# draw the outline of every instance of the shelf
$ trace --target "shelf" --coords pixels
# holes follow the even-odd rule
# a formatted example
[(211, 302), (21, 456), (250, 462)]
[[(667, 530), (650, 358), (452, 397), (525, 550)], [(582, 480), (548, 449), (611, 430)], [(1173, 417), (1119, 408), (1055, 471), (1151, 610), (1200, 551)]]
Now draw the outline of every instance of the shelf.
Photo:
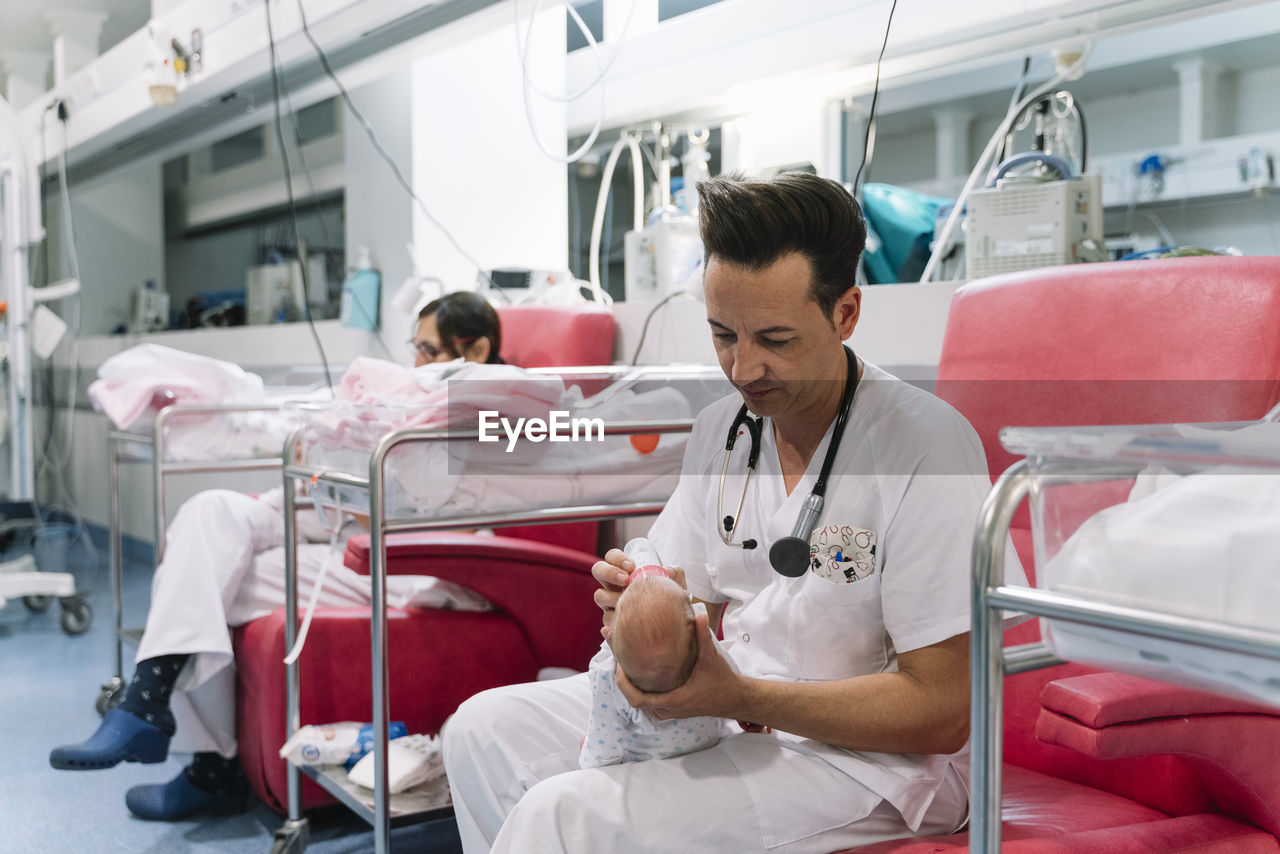
[[(389, 811), (391, 827), (415, 824), (449, 817), (454, 814), (447, 779), (442, 775), (408, 791), (390, 796)], [(346, 770), (341, 766), (317, 766), (299, 765), (299, 769), (369, 824), (374, 824), (374, 792), (349, 782)]]

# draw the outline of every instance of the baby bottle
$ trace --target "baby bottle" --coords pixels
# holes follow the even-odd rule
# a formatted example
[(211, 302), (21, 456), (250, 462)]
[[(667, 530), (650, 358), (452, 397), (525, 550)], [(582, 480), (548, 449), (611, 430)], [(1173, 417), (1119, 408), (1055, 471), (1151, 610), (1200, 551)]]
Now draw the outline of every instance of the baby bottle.
[(634, 562), (635, 568), (631, 575), (632, 579), (644, 574), (658, 574), (669, 577), (670, 573), (662, 567), (660, 558), (655, 547), (649, 539), (641, 537), (630, 540), (623, 548), (624, 553)]

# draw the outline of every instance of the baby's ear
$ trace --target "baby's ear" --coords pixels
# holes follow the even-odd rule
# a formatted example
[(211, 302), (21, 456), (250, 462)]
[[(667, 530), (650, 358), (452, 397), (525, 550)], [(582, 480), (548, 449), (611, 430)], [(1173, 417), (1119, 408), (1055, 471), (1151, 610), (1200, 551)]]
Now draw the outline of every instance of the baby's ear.
[(612, 628), (607, 626), (602, 626), (601, 630), (601, 634), (605, 641), (611, 642)]

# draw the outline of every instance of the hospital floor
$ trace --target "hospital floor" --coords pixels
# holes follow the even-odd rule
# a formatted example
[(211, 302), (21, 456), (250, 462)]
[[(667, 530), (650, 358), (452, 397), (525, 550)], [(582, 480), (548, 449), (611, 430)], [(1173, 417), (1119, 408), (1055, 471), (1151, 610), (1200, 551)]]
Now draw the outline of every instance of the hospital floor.
[[(266, 854), (282, 818), (255, 797), (244, 814), (167, 823), (135, 819), (124, 806), (124, 793), (131, 785), (168, 781), (180, 771), (188, 757), (171, 756), (164, 764), (144, 765), (123, 763), (110, 770), (85, 772), (54, 771), (48, 764), (48, 753), (55, 745), (82, 740), (93, 732), (100, 720), (93, 707), (100, 686), (113, 672), (110, 590), (105, 569), (89, 573), (87, 550), (77, 545), (69, 559), (94, 610), (93, 625), (87, 634), (71, 638), (60, 630), (57, 603), (43, 614), (31, 614), (20, 601), (11, 601), (0, 612), (0, 731), (5, 735), (0, 760), (0, 811), (5, 818), (0, 837), (0, 854), (63, 852), (153, 854), (188, 851)], [(308, 851), (317, 854), (353, 854), (374, 850), (370, 826), (342, 807), (312, 812)], [(461, 851), (453, 819), (395, 829), (392, 834), (392, 850), (439, 854)], [(125, 626), (138, 626), (145, 618), (151, 574), (150, 564), (127, 561), (124, 570)], [(133, 647), (125, 646), (126, 662), (132, 662)], [(100, 563), (105, 567), (105, 551), (99, 550)]]

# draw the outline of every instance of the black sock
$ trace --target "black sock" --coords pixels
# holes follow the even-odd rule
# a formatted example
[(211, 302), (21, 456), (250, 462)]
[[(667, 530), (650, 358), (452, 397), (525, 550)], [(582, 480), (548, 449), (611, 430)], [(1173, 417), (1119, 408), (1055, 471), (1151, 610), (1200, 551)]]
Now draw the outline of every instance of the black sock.
[(156, 726), (169, 735), (174, 735), (175, 723), (169, 704), (171, 693), (179, 673), (190, 656), (186, 654), (176, 654), (155, 657), (139, 662), (132, 680), (119, 707)]
[(199, 752), (194, 755), (192, 763), (184, 771), (187, 778), (195, 787), (211, 794), (242, 796), (248, 792), (248, 782), (244, 775), (237, 757), (228, 759), (215, 752)]

